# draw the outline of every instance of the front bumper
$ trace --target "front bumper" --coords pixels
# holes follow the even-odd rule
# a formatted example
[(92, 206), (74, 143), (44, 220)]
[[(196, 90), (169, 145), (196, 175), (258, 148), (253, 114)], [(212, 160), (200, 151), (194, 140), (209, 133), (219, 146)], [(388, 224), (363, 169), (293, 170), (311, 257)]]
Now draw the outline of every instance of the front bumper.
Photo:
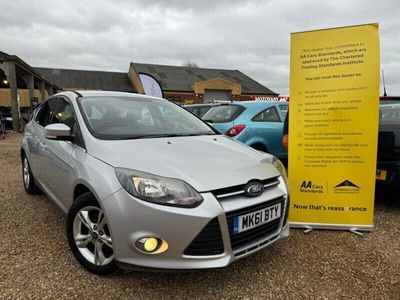
[[(243, 195), (235, 195), (218, 201), (212, 192), (202, 193), (203, 203), (197, 207), (188, 209), (154, 204), (136, 199), (125, 191), (121, 189), (103, 201), (102, 205), (105, 211), (113, 240), (114, 256), (118, 264), (123, 268), (136, 269), (147, 269), (186, 270), (224, 267), (236, 260), (258, 251), (281, 238), (287, 237), (289, 233), (289, 227), (285, 218), (287, 210), (287, 199), (286, 188), (281, 178), (279, 185), (265, 190), (263, 194), (257, 197), (249, 198)], [(247, 207), (269, 206), (270, 201), (281, 201), (283, 211), (274, 228), (272, 228), (264, 235), (233, 248), (228, 216)], [(189, 247), (196, 238), (205, 231), (209, 234), (207, 227), (211, 224), (219, 224), (222, 251), (218, 254), (207, 255), (207, 253), (198, 255), (196, 251), (188, 251)], [(135, 245), (137, 240), (149, 236), (156, 237), (168, 242), (168, 250), (159, 254), (149, 254), (139, 251)], [(207, 244), (204, 249), (215, 247)], [(190, 252), (196, 255), (184, 254)], [(204, 242), (200, 239), (200, 245)]]

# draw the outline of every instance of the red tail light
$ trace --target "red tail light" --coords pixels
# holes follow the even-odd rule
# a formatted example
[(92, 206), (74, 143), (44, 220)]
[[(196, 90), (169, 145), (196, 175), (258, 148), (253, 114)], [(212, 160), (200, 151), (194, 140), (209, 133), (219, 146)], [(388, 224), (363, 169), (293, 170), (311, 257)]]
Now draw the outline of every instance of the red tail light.
[(225, 134), (230, 137), (234, 137), (241, 133), (246, 127), (246, 125), (237, 125), (235, 126), (234, 126), (227, 130)]

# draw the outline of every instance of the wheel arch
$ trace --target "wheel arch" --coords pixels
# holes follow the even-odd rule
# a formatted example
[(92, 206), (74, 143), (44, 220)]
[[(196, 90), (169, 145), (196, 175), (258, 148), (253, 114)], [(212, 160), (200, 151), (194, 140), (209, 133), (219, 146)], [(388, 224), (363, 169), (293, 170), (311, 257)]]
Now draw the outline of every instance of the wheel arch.
[(73, 190), (72, 199), (72, 203), (70, 204), (71, 206), (74, 202), (75, 203), (79, 196), (80, 196), (86, 193), (90, 193), (95, 199), (101, 208), (103, 209), (103, 206), (100, 200), (99, 196), (86, 181), (81, 181), (77, 182)]
[(78, 183), (75, 187), (74, 189), (73, 196), (73, 202), (75, 202), (78, 197), (83, 194), (88, 192), (92, 194), (97, 198), (95, 194), (91, 191), (91, 189), (87, 187), (88, 186), (82, 183)]
[(26, 156), (25, 150), (22, 148), (20, 150), (20, 156), (22, 162), (24, 156)]
[(268, 153), (268, 148), (264, 143), (260, 142), (255, 142), (251, 144), (250, 147), (254, 148), (254, 149), (262, 151)]

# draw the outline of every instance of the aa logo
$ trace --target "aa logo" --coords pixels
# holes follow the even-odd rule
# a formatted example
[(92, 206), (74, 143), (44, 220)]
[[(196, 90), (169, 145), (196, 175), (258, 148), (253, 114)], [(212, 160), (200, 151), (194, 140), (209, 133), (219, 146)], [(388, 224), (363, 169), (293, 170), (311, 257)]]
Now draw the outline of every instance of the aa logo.
[(300, 188), (300, 192), (307, 193), (323, 193), (323, 186), (318, 184), (314, 184), (312, 181), (308, 181), (304, 180), (301, 184)]
[(303, 181), (302, 185), (301, 183), (301, 188), (312, 188), (312, 181)]

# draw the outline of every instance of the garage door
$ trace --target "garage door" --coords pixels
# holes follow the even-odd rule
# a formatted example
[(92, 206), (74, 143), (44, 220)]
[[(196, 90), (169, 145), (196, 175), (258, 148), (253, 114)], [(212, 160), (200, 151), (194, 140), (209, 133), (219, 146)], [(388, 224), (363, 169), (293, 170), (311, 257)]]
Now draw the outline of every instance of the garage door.
[(205, 89), (204, 100), (205, 103), (210, 102), (211, 102), (214, 100), (230, 100), (230, 95), (231, 91), (229, 90), (219, 90)]

